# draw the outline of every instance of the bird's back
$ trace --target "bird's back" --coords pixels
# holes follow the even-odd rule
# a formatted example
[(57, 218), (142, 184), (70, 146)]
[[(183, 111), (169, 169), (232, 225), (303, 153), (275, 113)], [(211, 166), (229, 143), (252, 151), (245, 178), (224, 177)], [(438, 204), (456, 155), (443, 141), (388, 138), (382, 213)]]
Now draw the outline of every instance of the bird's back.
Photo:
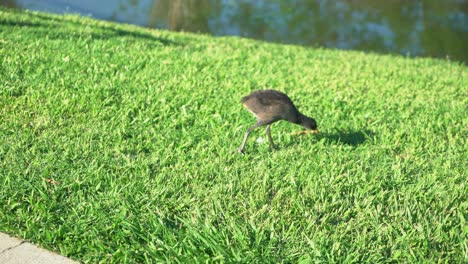
[(299, 113), (295, 106), (289, 97), (285, 94), (281, 92), (274, 90), (257, 90), (246, 96), (241, 99), (241, 101), (247, 109), (248, 109), (256, 116), (258, 120), (270, 120), (273, 122), (282, 119), (294, 122), (296, 121), (298, 113)]

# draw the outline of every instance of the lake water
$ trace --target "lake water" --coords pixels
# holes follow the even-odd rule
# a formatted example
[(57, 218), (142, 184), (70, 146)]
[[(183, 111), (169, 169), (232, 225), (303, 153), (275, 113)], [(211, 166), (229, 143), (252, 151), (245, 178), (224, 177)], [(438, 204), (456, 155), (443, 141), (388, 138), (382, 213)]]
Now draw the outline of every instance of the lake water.
[(71, 0), (0, 0), (0, 4), (13, 7), (57, 13), (75, 13), (100, 19), (129, 23), (154, 28), (163, 28), (172, 30), (208, 33), (216, 36), (227, 35), (234, 35), (274, 42), (286, 43), (333, 48), (370, 51), (382, 53), (396, 53), (411, 56), (427, 56), (468, 62), (468, 0), (426, 0), (422, 1), (388, 0), (383, 1), (371, 0), (237, 0)]

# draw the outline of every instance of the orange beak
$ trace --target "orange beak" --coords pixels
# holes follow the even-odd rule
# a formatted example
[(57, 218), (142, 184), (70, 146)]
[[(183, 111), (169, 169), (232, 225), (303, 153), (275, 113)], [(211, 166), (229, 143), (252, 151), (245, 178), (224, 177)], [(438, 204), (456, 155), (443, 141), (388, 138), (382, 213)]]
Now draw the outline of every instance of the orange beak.
[(316, 129), (314, 130), (302, 130), (297, 132), (293, 132), (292, 134), (299, 135), (317, 134), (320, 132)]

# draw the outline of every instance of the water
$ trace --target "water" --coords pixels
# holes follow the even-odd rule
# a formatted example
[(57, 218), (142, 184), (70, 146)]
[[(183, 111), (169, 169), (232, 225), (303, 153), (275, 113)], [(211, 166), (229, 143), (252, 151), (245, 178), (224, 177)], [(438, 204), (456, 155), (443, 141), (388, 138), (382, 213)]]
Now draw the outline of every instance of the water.
[(275, 42), (332, 48), (361, 50), (383, 53), (395, 53), (412, 56), (428, 56), (468, 62), (468, 0), (428, 0), (422, 1), (388, 0), (384, 1), (366, 0), (192, 0), (63, 0), (0, 0), (0, 4), (13, 7), (57, 13), (75, 13), (100, 19), (136, 24), (147, 27), (207, 33), (217, 36), (226, 35), (234, 35)]

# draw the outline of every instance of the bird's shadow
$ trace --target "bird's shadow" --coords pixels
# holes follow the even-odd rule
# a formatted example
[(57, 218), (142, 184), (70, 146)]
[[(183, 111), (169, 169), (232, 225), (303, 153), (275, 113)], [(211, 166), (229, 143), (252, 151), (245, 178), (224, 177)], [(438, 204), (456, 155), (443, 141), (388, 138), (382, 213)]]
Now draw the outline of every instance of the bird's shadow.
[[(351, 146), (356, 147), (364, 143), (370, 139), (372, 139), (375, 134), (372, 131), (368, 130), (355, 131), (351, 130), (340, 130), (336, 132), (320, 132), (319, 134), (315, 135), (313, 140), (318, 142), (323, 140), (325, 144), (338, 144)], [(292, 145), (296, 143), (303, 140), (309, 136), (301, 136), (286, 145)]]
[(369, 130), (353, 131), (346, 130), (344, 131), (340, 131), (332, 133), (326, 133), (328, 132), (321, 133), (317, 135), (317, 139), (320, 140), (324, 139), (329, 142), (335, 144), (342, 144), (356, 147), (366, 142), (366, 141), (374, 136), (373, 132)]

